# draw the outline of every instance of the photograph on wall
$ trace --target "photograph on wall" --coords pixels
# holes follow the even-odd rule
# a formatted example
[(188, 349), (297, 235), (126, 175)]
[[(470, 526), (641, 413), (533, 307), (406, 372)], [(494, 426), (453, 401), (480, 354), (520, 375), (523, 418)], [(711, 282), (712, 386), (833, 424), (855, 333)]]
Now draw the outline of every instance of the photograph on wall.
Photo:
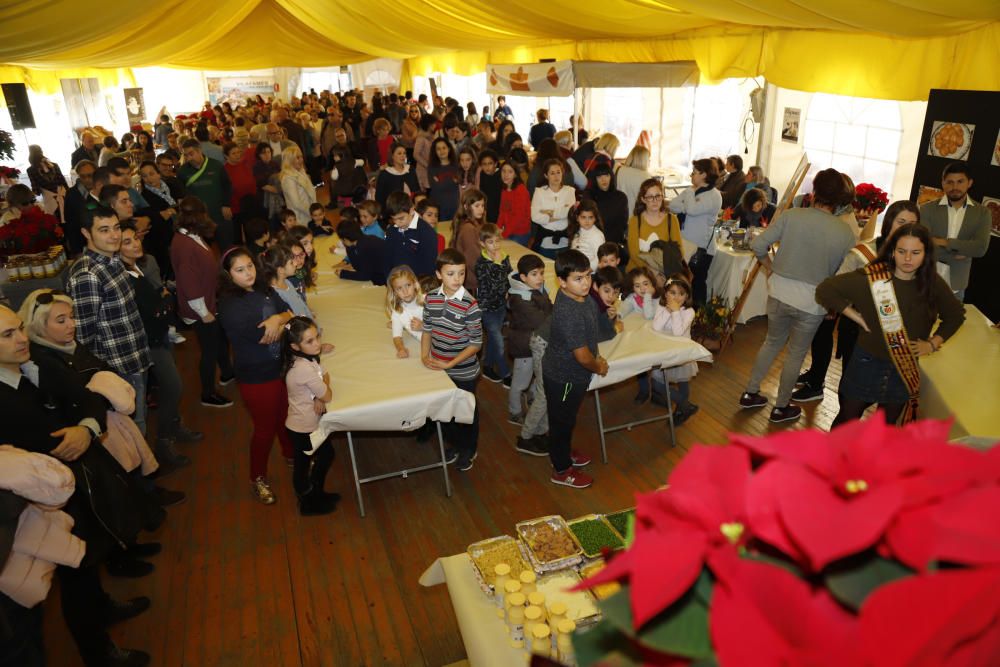
[(994, 147), (992, 155), (991, 164), (994, 166), (1000, 166), (1000, 131), (998, 131), (998, 135)]
[(798, 143), (799, 138), (801, 110), (796, 108), (791, 108), (785, 107), (783, 115), (781, 137), (782, 141), (792, 143)]
[(123, 90), (125, 99), (128, 123), (130, 127), (142, 123), (146, 118), (143, 93), (143, 88), (127, 88)]
[(975, 124), (940, 121), (934, 121), (932, 127), (928, 149), (928, 154), (938, 157), (960, 160), (967, 160), (975, 129)]
[(937, 187), (922, 185), (918, 189), (917, 204), (919, 206), (926, 203), (940, 200), (945, 194), (943, 190)]
[(1000, 236), (1000, 199), (989, 197), (984, 197), (981, 203), (990, 213), (992, 217), (992, 233)]

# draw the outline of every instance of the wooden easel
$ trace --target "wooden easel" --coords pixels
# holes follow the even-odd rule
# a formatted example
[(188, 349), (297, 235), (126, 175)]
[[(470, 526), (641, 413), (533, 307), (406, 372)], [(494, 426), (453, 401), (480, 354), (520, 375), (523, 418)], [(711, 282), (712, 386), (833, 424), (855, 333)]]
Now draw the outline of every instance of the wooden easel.
[[(744, 306), (762, 265), (759, 260), (755, 260), (748, 273), (739, 297), (733, 307), (727, 320), (726, 326), (721, 337), (719, 355), (724, 351), (735, 330), (738, 318)], [(772, 221), (776, 219), (788, 209), (792, 207), (792, 202), (803, 182), (810, 165), (804, 153), (792, 177), (790, 183), (777, 207)]]

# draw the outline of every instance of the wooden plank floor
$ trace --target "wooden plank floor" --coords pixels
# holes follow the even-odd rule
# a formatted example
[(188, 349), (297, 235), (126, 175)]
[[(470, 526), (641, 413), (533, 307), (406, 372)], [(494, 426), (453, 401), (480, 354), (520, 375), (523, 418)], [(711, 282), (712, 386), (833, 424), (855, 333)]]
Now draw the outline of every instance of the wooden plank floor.
[[(678, 446), (670, 449), (666, 424), (658, 423), (608, 435), (610, 465), (601, 465), (593, 399), (586, 401), (579, 417), (576, 444), (596, 458), (589, 470), (596, 480), (592, 489), (576, 491), (548, 483), (548, 460), (518, 455), (512, 448), (518, 429), (506, 422), (506, 392), (501, 386), (481, 381), (479, 395), (482, 407), (480, 456), (470, 474), (453, 472), (454, 497), (445, 498), (441, 476), (436, 470), (364, 486), (368, 518), (358, 517), (344, 438), (336, 440), (337, 458), (326, 488), (339, 490), (345, 501), (330, 517), (302, 518), (296, 512), (290, 474), (275, 447), (269, 468), (279, 503), (268, 508), (251, 499), (247, 477), (250, 422), (233, 385), (225, 390), (238, 404), (223, 410), (204, 408), (197, 402), (197, 345), (193, 336), (177, 350), (186, 389), (182, 411), (190, 425), (207, 433), (205, 442), (185, 448), (195, 464), (163, 481), (165, 485), (188, 493), (187, 503), (170, 509), (166, 525), (153, 537), (165, 545), (153, 575), (139, 580), (107, 579), (107, 587), (115, 596), (150, 595), (154, 604), (148, 612), (112, 631), (119, 644), (151, 651), (156, 666), (195, 666), (446, 665), (466, 657), (445, 587), (421, 588), (418, 576), (436, 557), (460, 552), (472, 541), (512, 531), (516, 521), (551, 513), (572, 517), (590, 512), (611, 511), (633, 504), (633, 492), (650, 490), (663, 483), (673, 466), (694, 443), (722, 443), (729, 431), (759, 434), (774, 428), (828, 427), (837, 407), (835, 394), (828, 389), (824, 402), (804, 404), (805, 415), (798, 424), (775, 427), (767, 422), (767, 409), (741, 412), (736, 405), (767, 324), (761, 320), (739, 327), (735, 341), (714, 366), (703, 365), (692, 386), (692, 398), (702, 410), (678, 431)], [(435, 446), (399, 436), (358, 436), (361, 471), (369, 474), (408, 462), (427, 462), (435, 456)], [(80, 665), (53, 596), (47, 604), (46, 627), (51, 665)], [(605, 413), (616, 422), (654, 413), (655, 408), (633, 406), (634, 380), (602, 391)], [(762, 387), (767, 396), (775, 395), (778, 364)], [(835, 386), (841, 368), (835, 360), (827, 385)]]

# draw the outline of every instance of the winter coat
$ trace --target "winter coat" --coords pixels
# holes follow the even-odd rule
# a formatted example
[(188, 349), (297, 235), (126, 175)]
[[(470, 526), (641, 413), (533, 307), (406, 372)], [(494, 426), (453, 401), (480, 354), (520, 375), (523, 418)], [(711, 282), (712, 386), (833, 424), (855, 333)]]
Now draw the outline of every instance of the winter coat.
[(512, 358), (523, 358), (532, 356), (529, 346), (530, 336), (551, 314), (553, 305), (543, 286), (540, 290), (533, 290), (522, 282), (518, 273), (514, 270), (508, 277), (509, 288), (508, 297), (508, 305), (510, 312), (508, 332), (508, 350)]

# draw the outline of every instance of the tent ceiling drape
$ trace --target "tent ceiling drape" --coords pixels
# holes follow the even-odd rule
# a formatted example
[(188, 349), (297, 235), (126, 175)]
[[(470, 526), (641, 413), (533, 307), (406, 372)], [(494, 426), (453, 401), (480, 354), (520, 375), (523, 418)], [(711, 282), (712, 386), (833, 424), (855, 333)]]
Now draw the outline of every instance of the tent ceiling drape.
[(484, 0), (323, 0), (163, 0), (140, 7), (125, 0), (105, 0), (97, 6), (70, 0), (42, 0), (0, 4), (0, 63), (23, 68), (42, 69), (158, 66), (229, 70), (279, 66), (323, 66), (358, 62), (377, 57), (409, 59), (408, 72), (414, 76), (435, 69), (465, 74), (480, 71), (486, 62), (515, 62), (547, 57), (624, 62), (694, 61), (708, 79), (761, 74), (782, 86), (902, 99), (924, 99), (930, 87), (1000, 88), (1000, 1), (976, 0), (948, 4), (935, 0), (561, 0), (508, 0), (499, 4)]

